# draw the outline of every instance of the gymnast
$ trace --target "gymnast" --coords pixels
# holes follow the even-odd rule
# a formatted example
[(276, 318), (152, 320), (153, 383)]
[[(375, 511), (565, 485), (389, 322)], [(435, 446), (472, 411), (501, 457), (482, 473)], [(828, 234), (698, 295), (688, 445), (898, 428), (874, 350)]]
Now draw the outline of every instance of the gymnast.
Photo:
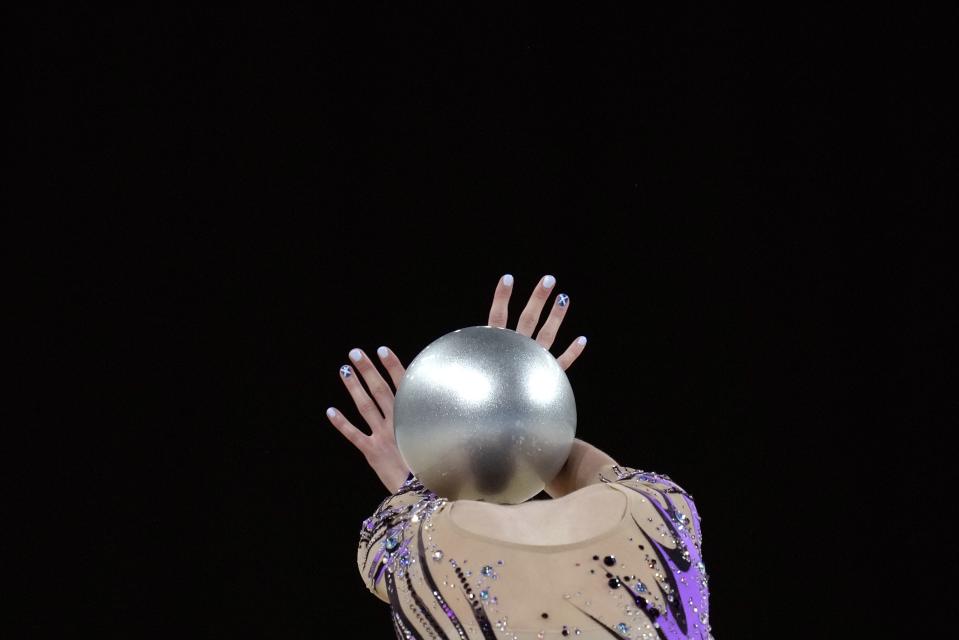
[[(394, 430), (394, 392), (364, 351), (356, 347), (348, 353), (353, 365), (342, 365), (338, 374), (371, 432), (366, 435), (333, 406), (326, 411), (331, 424), (361, 452), (390, 494), (361, 525), (356, 564), (368, 591), (389, 605), (396, 638), (487, 639), (535, 640), (577, 637), (583, 640), (616, 638), (687, 639), (713, 640), (709, 618), (708, 578), (702, 558), (701, 520), (692, 496), (666, 475), (621, 465), (612, 456), (576, 437), (558, 473), (542, 487), (551, 500), (531, 499), (514, 505), (433, 492), (422, 483), (400, 452)], [(544, 325), (532, 336), (556, 282), (554, 276), (541, 277), (513, 330), (549, 350), (571, 303), (567, 293), (556, 294)], [(506, 330), (513, 277), (505, 274), (496, 285), (487, 326)], [(407, 370), (392, 350), (380, 346), (376, 353), (397, 391)], [(583, 352), (587, 339), (580, 335), (555, 361), (565, 372)]]

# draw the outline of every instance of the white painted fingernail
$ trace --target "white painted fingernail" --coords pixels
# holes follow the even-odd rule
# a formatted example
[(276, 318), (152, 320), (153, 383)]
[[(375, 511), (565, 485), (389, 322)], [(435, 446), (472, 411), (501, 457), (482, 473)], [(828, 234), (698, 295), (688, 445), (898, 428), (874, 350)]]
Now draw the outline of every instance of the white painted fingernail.
[(334, 418), (336, 415), (336, 411), (331, 407), (326, 410), (326, 415), (330, 418)]
[(577, 339), (577, 343), (582, 346), (586, 344), (587, 340), (585, 336), (581, 336)]
[(377, 350), (377, 354), (382, 358), (386, 358), (388, 355), (388, 349), (384, 346), (380, 346)]
[(502, 280), (504, 285), (509, 287), (513, 285), (513, 277), (511, 274), (507, 274), (503, 276)]
[(349, 352), (349, 356), (354, 362), (358, 362), (362, 357), (360, 350), (355, 348)]
[(543, 280), (543, 288), (549, 289), (553, 287), (555, 283), (555, 278), (551, 275), (546, 275)]

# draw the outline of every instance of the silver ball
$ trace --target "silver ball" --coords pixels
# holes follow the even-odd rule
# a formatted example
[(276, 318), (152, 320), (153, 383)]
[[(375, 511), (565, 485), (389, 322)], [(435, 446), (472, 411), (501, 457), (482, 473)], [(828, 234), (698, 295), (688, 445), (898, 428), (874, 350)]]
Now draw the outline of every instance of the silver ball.
[(456, 330), (433, 341), (413, 359), (397, 388), (394, 406), (394, 429), (398, 449), (412, 471), (427, 489), (451, 500), (462, 499), (481, 500), (503, 504), (519, 504), (538, 494), (559, 473), (568, 458), (576, 432), (576, 409), (573, 391), (566, 375), (555, 357), (534, 340), (507, 328), (475, 326)]

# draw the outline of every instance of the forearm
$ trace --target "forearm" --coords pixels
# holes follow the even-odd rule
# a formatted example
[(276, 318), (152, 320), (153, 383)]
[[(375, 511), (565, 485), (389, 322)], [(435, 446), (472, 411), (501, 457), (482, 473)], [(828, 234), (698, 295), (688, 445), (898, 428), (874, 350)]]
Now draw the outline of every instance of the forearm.
[(617, 463), (614, 459), (601, 450), (580, 439), (575, 438), (570, 453), (564, 466), (556, 477), (545, 488), (546, 493), (553, 498), (559, 498), (590, 484), (598, 482), (597, 473), (603, 466)]

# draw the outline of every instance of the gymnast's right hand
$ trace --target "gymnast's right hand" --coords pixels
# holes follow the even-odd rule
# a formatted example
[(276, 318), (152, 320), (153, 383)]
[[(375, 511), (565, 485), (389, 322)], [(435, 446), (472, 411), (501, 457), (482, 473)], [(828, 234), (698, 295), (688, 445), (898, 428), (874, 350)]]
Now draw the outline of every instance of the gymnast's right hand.
[[(515, 331), (530, 338), (538, 323), (542, 310), (556, 283), (556, 279), (551, 275), (545, 275), (539, 280), (519, 318)], [(558, 330), (569, 308), (571, 298), (565, 293), (559, 293), (554, 299), (550, 312), (545, 322), (536, 334), (535, 341), (549, 351), (554, 341)], [(488, 319), (488, 326), (505, 328), (508, 320), (508, 305), (513, 287), (513, 277), (509, 273), (500, 278), (496, 288)], [(585, 336), (579, 336), (556, 360), (565, 372), (584, 350), (587, 341)]]

